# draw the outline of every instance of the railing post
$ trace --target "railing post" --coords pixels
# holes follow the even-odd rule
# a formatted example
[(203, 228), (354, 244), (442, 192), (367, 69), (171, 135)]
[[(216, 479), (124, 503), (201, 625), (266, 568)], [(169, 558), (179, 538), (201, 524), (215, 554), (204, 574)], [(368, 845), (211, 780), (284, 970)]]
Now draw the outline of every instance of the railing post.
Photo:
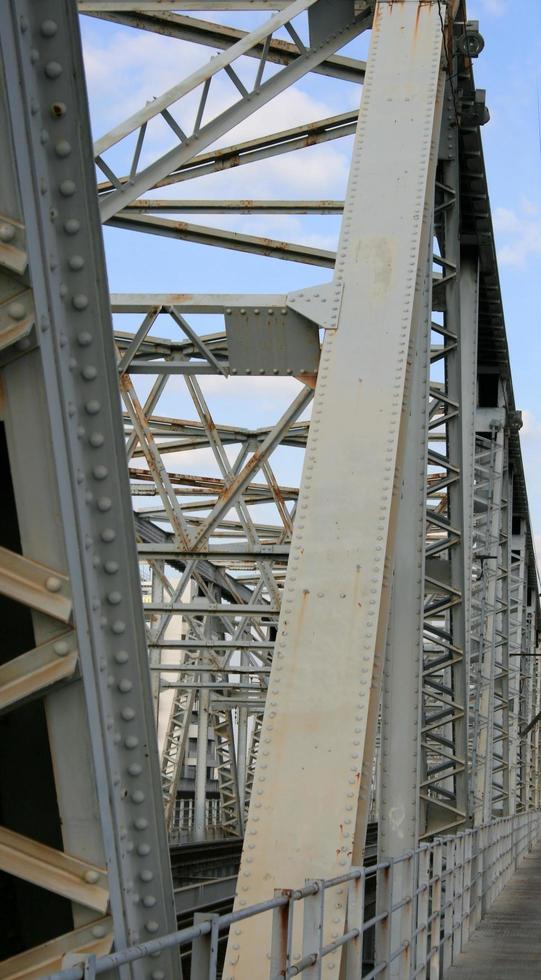
[(481, 919), (482, 911), (483, 869), (483, 832), (482, 828), (474, 828), (472, 835), (472, 853), (473, 857), (472, 866), (472, 889), (470, 927), (471, 931), (475, 930)]
[(317, 886), (317, 891), (313, 894), (305, 896), (303, 902), (303, 935), (302, 958), (316, 954), (316, 961), (310, 966), (306, 967), (303, 971), (303, 976), (308, 980), (320, 980), (322, 973), (321, 951), (323, 943), (324, 906), (325, 892), (323, 879), (306, 880), (305, 885), (310, 886)]
[(453, 957), (454, 900), (454, 876), (455, 842), (453, 838), (448, 838), (444, 841), (445, 851), (444, 894), (444, 928), (443, 951), (443, 968), (444, 972), (452, 965)]
[(273, 909), (271, 943), (270, 980), (277, 980), (285, 976), (291, 962), (291, 928), (293, 913), (293, 903), (291, 897), (291, 890), (283, 889), (274, 889), (274, 897), (285, 896), (289, 898), (288, 905), (279, 906)]
[[(211, 933), (209, 932), (192, 940), (191, 953), (191, 965), (190, 980), (208, 980), (211, 955)], [(193, 925), (197, 925), (203, 922), (211, 922), (220, 917), (215, 913), (194, 913)]]
[(359, 929), (359, 936), (348, 943), (343, 954), (344, 972), (343, 980), (359, 980), (362, 975), (363, 957), (365, 890), (365, 869), (352, 867), (352, 871), (356, 872), (355, 877), (348, 883), (348, 891), (345, 932), (349, 932), (355, 929)]
[(431, 913), (432, 917), (430, 933), (430, 980), (440, 980), (441, 941), (442, 899), (442, 856), (443, 846), (441, 841), (435, 841), (432, 848), (432, 860)]
[(417, 861), (416, 912), (413, 916), (413, 930), (416, 934), (416, 941), (413, 945), (412, 960), (412, 967), (415, 972), (425, 967), (425, 972), (419, 975), (424, 976), (426, 972), (426, 967), (428, 960), (428, 921), (429, 899), (429, 871), (430, 849), (429, 845), (422, 845), (417, 853)]
[(455, 864), (453, 888), (453, 961), (460, 953), (462, 949), (462, 922), (463, 900), (463, 880), (464, 858), (464, 833), (458, 833), (455, 839)]
[(491, 829), (490, 825), (485, 825), (482, 830), (483, 836), (483, 862), (482, 885), (482, 895), (481, 916), (485, 915), (490, 903), (490, 882), (492, 870), (491, 865)]
[(383, 867), (378, 868), (376, 890), (376, 916), (385, 916), (375, 924), (375, 962), (377, 966), (384, 965), (383, 970), (377, 975), (383, 980), (389, 980), (390, 976), (389, 962), (391, 950), (392, 914), (393, 878), (393, 865), (392, 860), (385, 860)]
[[(391, 963), (390, 977), (398, 979), (409, 978), (412, 960), (412, 946), (414, 898), (414, 851), (395, 865), (393, 883), (393, 905), (400, 904), (398, 926), (398, 946), (402, 948), (402, 954)], [(394, 931), (391, 927), (391, 936)], [(396, 952), (393, 947), (392, 952)]]
[(473, 831), (469, 830), (464, 834), (463, 851), (463, 886), (462, 909), (462, 933), (461, 944), (463, 949), (468, 940), (470, 933), (472, 918), (471, 914), (472, 890), (472, 863)]

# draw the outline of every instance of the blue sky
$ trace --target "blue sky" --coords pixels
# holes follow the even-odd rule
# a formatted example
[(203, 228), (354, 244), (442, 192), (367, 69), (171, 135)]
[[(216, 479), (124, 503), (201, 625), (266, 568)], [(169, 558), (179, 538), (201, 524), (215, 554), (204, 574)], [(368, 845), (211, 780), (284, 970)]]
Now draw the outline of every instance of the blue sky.
[[(541, 546), (541, 318), (539, 296), (541, 272), (541, 155), (538, 122), (538, 89), (541, 85), (541, 0), (469, 0), (468, 17), (479, 19), (486, 46), (475, 66), (476, 86), (486, 89), (491, 118), (483, 135), (517, 405), (524, 413), (523, 445), (533, 525)], [(111, 291), (159, 292), (285, 291), (329, 279), (328, 270), (105, 229)], [(82, 17), (94, 136), (98, 136), (208, 60), (214, 51)], [(343, 140), (177, 186), (171, 195), (181, 197), (228, 197), (341, 198), (344, 194), (351, 140)], [(324, 117), (356, 106), (360, 92), (357, 87), (312, 75), (236, 130), (235, 139), (243, 139)], [(226, 382), (207, 378), (203, 386), (218, 421), (262, 425), (275, 421), (299, 388), (289, 379)], [(245, 216), (234, 218), (199, 216), (187, 220), (333, 249), (339, 228), (336, 217)], [(171, 383), (160, 410), (179, 417), (195, 417), (180, 380)], [(250, 27), (261, 21), (265, 15), (221, 15), (214, 18)], [(276, 461), (282, 478), (289, 477), (298, 466), (287, 451)], [(193, 468), (199, 472), (215, 472), (213, 462), (199, 454)], [(362, 58), (366, 50), (366, 37), (351, 45), (351, 53)], [(149, 150), (161, 149), (165, 133), (156, 129)], [(217, 105), (228, 95), (216, 87)]]
[(539, 288), (541, 273), (541, 156), (538, 120), (538, 90), (541, 98), (541, 0), (473, 0), (469, 5), (469, 17), (479, 19), (486, 46), (475, 65), (476, 86), (486, 89), (491, 121), (482, 129), (489, 187), (499, 258), (499, 266), (517, 407), (524, 411), (522, 438), (531, 513), (539, 555), (541, 551), (541, 311)]

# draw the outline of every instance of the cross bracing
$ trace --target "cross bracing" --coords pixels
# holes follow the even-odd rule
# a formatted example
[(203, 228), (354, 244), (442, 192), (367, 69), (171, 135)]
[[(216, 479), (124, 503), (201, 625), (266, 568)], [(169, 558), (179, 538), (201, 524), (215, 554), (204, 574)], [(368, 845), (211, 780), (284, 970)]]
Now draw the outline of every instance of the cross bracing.
[[(4, 132), (11, 135), (2, 159), (2, 355), (9, 531), (2, 540), (0, 592), (27, 617), (7, 606), (17, 634), (0, 669), (0, 704), (13, 739), (26, 729), (32, 750), (45, 744), (45, 774), (30, 771), (30, 793), (41, 791), (47, 826), (23, 816), (25, 794), (13, 791), (15, 749), (6, 768), (0, 862), (15, 911), (0, 976), (41, 975), (61, 965), (63, 955), (122, 948), (174, 926), (166, 837), (245, 836), (236, 910), (314, 875), (330, 878), (362, 857), (368, 814), (378, 819), (380, 854), (397, 855), (421, 842), (539, 806), (540, 677), (537, 658), (538, 585), (481, 142), (487, 112), (471, 71), (480, 36), (461, 2), (378, 3), (366, 0), (169, 4), (79, 0), (79, 9), (119, 51), (132, 35), (179, 46), (168, 90), (121, 115), (94, 142), (94, 174), (76, 15), (68, 0), (10, 0), (2, 14)], [(223, 976), (258, 977), (270, 930), (264, 920), (239, 929)], [(151, 259), (140, 275), (119, 276), (115, 244), (138, 262), (142, 247), (179, 257), (166, 289)], [(286, 112), (288, 95), (323, 91), (339, 111), (300, 123)], [(319, 182), (312, 198), (279, 162), (315, 169)], [(323, 931), (333, 940), (344, 927), (344, 903), (339, 900)], [(330, 159), (349, 172), (348, 184), (325, 180)], [(110, 294), (106, 291), (99, 217), (110, 253)], [(165, 952), (167, 977), (180, 968), (174, 954)], [(175, 826), (184, 801), (190, 804), (187, 825)], [(57, 897), (47, 908), (38, 887)], [(156, 960), (149, 976), (165, 975)], [(25, 912), (28, 894), (39, 910)], [(335, 951), (325, 969), (339, 968)]]

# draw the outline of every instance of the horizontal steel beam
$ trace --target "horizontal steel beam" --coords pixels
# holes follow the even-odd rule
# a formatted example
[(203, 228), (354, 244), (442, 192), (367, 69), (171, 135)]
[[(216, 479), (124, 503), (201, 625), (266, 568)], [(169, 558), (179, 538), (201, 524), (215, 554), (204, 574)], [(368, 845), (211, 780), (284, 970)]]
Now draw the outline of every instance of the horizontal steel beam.
[(131, 214), (125, 208), (107, 220), (107, 224), (120, 229), (168, 237), (198, 244), (213, 246), (307, 264), (333, 268), (336, 256), (334, 252), (258, 236), (252, 236), (237, 232), (155, 217), (145, 214)]
[(289, 544), (276, 545), (243, 546), (221, 546), (217, 545), (207, 548), (181, 550), (177, 544), (171, 543), (156, 544), (150, 543), (138, 544), (139, 558), (154, 559), (182, 558), (182, 560), (197, 559), (244, 560), (248, 559), (253, 560), (269, 559), (287, 561), (289, 554)]
[(155, 213), (222, 214), (238, 213), (261, 214), (342, 214), (344, 202), (340, 200), (242, 200), (216, 200), (202, 199), (180, 200), (163, 198), (165, 199), (141, 199), (130, 204), (124, 209), (124, 213)]
[[(265, 159), (353, 135), (355, 131), (358, 114), (357, 109), (313, 122), (215, 150), (201, 153), (192, 159), (176, 167), (171, 174), (157, 181), (153, 187), (158, 188)], [(105, 192), (113, 188), (109, 180), (99, 182), (98, 187), (99, 192)], [(125, 176), (120, 179), (122, 183), (129, 179)]]
[[(194, 43), (224, 50), (245, 37), (248, 32), (230, 26), (164, 12), (145, 12), (137, 4), (137, 9), (130, 12), (122, 10), (104, 10), (94, 11), (83, 9), (85, 13), (131, 27)], [(332, 55), (314, 68), (312, 72), (358, 84), (364, 81), (366, 62), (338, 55)], [(274, 37), (268, 45), (265, 53), (267, 61), (275, 64), (288, 65), (299, 56), (299, 48), (293, 43)], [(259, 59), (263, 53), (264, 43), (260, 42), (246, 52), (246, 56)], [(279, 4), (273, 4), (271, 9), (279, 9)], [(211, 9), (217, 9), (213, 3)]]

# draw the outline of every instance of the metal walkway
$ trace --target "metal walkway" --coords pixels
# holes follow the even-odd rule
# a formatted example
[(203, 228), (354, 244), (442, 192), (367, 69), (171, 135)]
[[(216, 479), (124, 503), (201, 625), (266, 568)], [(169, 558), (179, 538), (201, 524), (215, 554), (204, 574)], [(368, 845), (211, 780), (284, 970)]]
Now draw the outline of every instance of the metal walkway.
[(526, 855), (519, 868), (504, 888), (488, 913), (472, 936), (464, 951), (445, 975), (445, 980), (508, 980), (536, 978), (541, 977), (541, 845), (538, 844), (531, 853)]

